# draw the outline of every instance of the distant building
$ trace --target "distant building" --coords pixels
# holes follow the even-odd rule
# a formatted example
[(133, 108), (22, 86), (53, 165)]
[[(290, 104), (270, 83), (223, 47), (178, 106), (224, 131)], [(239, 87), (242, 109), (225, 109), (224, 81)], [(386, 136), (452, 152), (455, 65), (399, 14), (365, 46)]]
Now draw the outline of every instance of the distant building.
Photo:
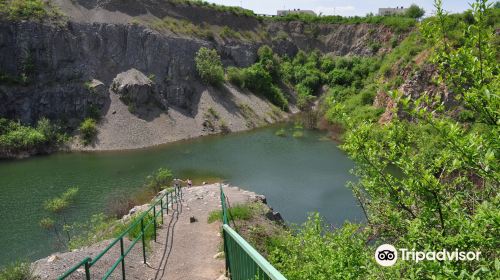
[(379, 10), (378, 15), (382, 16), (393, 15), (400, 15), (406, 13), (407, 9), (402, 6), (401, 7), (391, 8), (379, 8)]
[(294, 10), (278, 10), (277, 12), (277, 16), (286, 16), (290, 14), (307, 14), (311, 15), (316, 16), (316, 14), (314, 11), (310, 10), (292, 9)]

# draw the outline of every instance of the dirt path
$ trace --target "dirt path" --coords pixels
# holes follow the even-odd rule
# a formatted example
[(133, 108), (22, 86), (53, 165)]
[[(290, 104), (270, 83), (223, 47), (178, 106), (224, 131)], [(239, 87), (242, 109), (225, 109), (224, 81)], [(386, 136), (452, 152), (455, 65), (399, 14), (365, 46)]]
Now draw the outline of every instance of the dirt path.
[[(191, 280), (216, 280), (224, 273), (224, 259), (215, 257), (221, 247), (220, 228), (220, 222), (209, 224), (207, 220), (210, 212), (220, 208), (220, 193), (218, 184), (190, 188), (184, 190), (183, 202), (174, 207), (174, 212), (169, 214), (170, 220), (161, 231), (151, 258), (150, 265), (154, 270), (152, 274), (148, 275), (148, 279)], [(255, 193), (244, 191), (234, 187), (224, 187), (225, 192), (231, 204), (237, 204), (255, 200)], [(190, 223), (190, 217), (194, 217), (198, 221)]]

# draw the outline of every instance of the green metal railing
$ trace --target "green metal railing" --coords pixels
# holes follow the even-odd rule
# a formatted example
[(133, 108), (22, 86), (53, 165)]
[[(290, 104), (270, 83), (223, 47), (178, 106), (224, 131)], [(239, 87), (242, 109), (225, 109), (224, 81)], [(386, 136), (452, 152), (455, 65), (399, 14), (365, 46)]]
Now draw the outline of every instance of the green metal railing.
[(224, 250), (226, 265), (226, 272), (230, 279), (235, 280), (286, 280), (286, 278), (277, 270), (261, 255), (235, 231), (229, 226), (229, 219), (230, 213), (227, 207), (227, 199), (223, 191), (222, 186), (220, 186), (221, 197), (222, 215), (223, 228)]
[[(173, 204), (182, 198), (182, 189), (179, 187), (175, 187), (172, 191), (165, 193), (152, 204), (149, 209), (135, 219), (133, 223), (114, 240), (98, 255), (93, 259), (87, 257), (60, 276), (57, 280), (62, 280), (67, 278), (80, 268), (84, 267), (86, 280), (91, 280), (91, 267), (93, 266), (118, 243), (120, 247), (120, 256), (104, 275), (101, 279), (108, 279), (117, 267), (121, 264), (121, 269), (122, 279), (126, 279), (125, 262), (125, 258), (137, 243), (140, 240), (142, 240), (142, 251), (144, 264), (146, 264), (146, 238), (145, 234), (150, 227), (153, 226), (153, 232), (154, 240), (156, 243), (158, 221), (157, 223), (158, 216), (161, 216), (161, 223), (163, 223), (164, 214), (162, 210), (166, 210), (167, 214), (170, 206), (173, 212)], [(124, 248), (124, 238), (134, 229), (140, 225), (141, 231), (139, 235), (135, 238), (127, 248)], [(152, 220), (145, 224), (145, 221), (152, 212)], [(157, 206), (159, 206), (159, 211), (157, 211)]]

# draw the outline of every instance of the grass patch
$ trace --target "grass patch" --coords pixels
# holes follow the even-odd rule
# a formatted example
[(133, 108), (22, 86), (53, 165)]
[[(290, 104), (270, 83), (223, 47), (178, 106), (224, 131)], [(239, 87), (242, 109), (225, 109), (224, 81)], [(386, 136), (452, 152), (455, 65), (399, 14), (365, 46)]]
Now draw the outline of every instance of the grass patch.
[(0, 279), (3, 280), (33, 280), (40, 279), (39, 277), (35, 276), (32, 268), (29, 262), (19, 262), (21, 261), (9, 264), (0, 270)]
[[(229, 215), (228, 219), (230, 220), (228, 221), (244, 220), (248, 220), (252, 218), (254, 212), (254, 208), (252, 204), (245, 204), (241, 205), (237, 205), (233, 207), (228, 208)], [(215, 210), (211, 212), (210, 211), (208, 219), (208, 223), (212, 223), (216, 221), (222, 221), (222, 210)]]
[(230, 6), (218, 5), (214, 3), (210, 3), (205, 1), (197, 0), (171, 0), (172, 3), (178, 5), (185, 5), (199, 7), (203, 7), (208, 9), (212, 9), (219, 12), (225, 12), (230, 13), (234, 15), (239, 16), (256, 17), (255, 13), (251, 10), (250, 10), (235, 6)]
[(35, 20), (54, 19), (58, 18), (62, 16), (62, 14), (58, 7), (51, 5), (51, 3), (47, 1), (37, 0), (0, 0), (0, 18), (4, 17), (10, 20)]
[(213, 39), (213, 33), (208, 26), (195, 24), (190, 21), (186, 20), (181, 20), (174, 18), (170, 17), (166, 17), (161, 20), (154, 21), (151, 25), (152, 28), (158, 31), (162, 31), (167, 30), (179, 35), (183, 34), (197, 37), (209, 39)]

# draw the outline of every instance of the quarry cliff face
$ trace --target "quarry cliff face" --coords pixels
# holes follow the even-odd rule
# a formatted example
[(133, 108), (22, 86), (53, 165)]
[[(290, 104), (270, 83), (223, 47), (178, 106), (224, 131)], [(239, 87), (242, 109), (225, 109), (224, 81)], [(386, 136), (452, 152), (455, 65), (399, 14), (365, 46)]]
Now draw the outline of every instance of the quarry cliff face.
[[(315, 50), (336, 55), (374, 55), (369, 45), (374, 42), (388, 42), (393, 35), (387, 27), (363, 24), (355, 25), (310, 25), (299, 22), (262, 22), (252, 17), (231, 14), (198, 7), (176, 6), (170, 2), (161, 6), (158, 1), (79, 1), (75, 3), (64, 0), (57, 0), (68, 19), (63, 24), (23, 21), (0, 21), (0, 74), (7, 78), (0, 83), (0, 116), (32, 124), (42, 117), (59, 120), (71, 127), (75, 127), (82, 119), (92, 113), (105, 111), (109, 102), (108, 90), (116, 75), (135, 68), (154, 81), (155, 90), (166, 103), (167, 107), (175, 107), (185, 111), (188, 115), (196, 111), (197, 99), (206, 86), (202, 84), (196, 70), (194, 59), (196, 52), (203, 46), (217, 49), (225, 66), (246, 67), (257, 61), (257, 49), (264, 44), (270, 45), (278, 54), (292, 56), (300, 49), (308, 51)], [(259, 40), (224, 40), (218, 37), (209, 39), (190, 35), (163, 33), (143, 24), (127, 23), (134, 16), (146, 15), (160, 18), (174, 14), (178, 17), (197, 24), (213, 24), (241, 31), (266, 32), (267, 36)], [(94, 22), (88, 15), (110, 15), (97, 17)], [(93, 80), (99, 87), (89, 86)]]

